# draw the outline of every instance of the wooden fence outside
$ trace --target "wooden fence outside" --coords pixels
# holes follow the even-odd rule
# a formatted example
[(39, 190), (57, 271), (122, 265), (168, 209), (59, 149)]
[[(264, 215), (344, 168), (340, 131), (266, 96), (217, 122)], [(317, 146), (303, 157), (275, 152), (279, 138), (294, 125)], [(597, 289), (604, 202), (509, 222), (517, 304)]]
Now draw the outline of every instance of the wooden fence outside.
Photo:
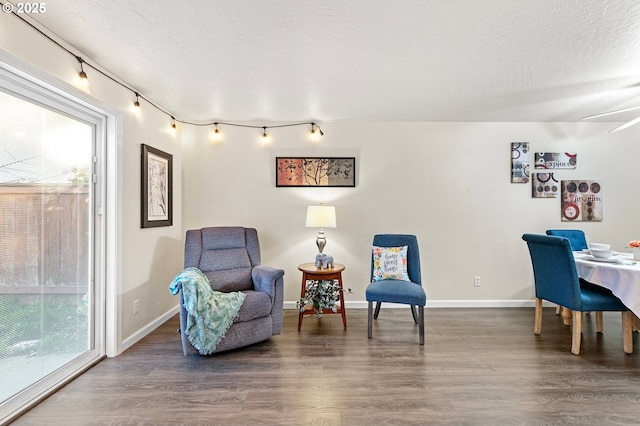
[[(89, 277), (89, 263), (87, 257), (91, 252), (89, 245), (90, 233), (90, 199), (88, 186), (68, 185), (0, 186), (0, 294), (15, 293), (16, 287), (67, 288), (75, 294), (79, 288), (87, 289)], [(14, 288), (10, 293), (9, 287)]]

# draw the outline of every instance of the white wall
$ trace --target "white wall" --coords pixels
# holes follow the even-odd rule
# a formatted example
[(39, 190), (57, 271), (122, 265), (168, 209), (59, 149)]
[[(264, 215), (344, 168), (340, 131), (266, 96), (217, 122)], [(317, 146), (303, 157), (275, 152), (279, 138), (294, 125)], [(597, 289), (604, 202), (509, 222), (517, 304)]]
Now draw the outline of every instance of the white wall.
[[(532, 299), (531, 270), (526, 248), (520, 237), (523, 232), (541, 232), (550, 227), (583, 227), (592, 241), (607, 241), (620, 251), (628, 240), (640, 238), (640, 202), (635, 195), (639, 177), (635, 172), (639, 149), (640, 126), (615, 134), (606, 133), (613, 125), (594, 123), (391, 123), (379, 122), (321, 123), (325, 136), (315, 145), (307, 139), (308, 127), (273, 128), (273, 142), (263, 147), (257, 130), (221, 126), (225, 139), (212, 145), (208, 128), (180, 126), (177, 136), (167, 132), (169, 117), (144, 104), (141, 117), (135, 117), (129, 110), (134, 99), (132, 93), (87, 68), (91, 84), (91, 95), (121, 112), (123, 124), (118, 166), (122, 187), (118, 236), (119, 262), (117, 274), (118, 321), (117, 339), (123, 349), (136, 341), (175, 309), (178, 301), (166, 289), (173, 276), (182, 268), (184, 231), (191, 228), (222, 225), (254, 226), (259, 230), (264, 264), (285, 268), (286, 301), (293, 303), (299, 297), (300, 277), (297, 265), (314, 259), (316, 230), (303, 227), (306, 205), (323, 202), (337, 206), (338, 228), (327, 230), (327, 252), (346, 265), (345, 285), (354, 291), (347, 299), (353, 306), (362, 301), (369, 276), (369, 252), (372, 235), (381, 232), (417, 233), (421, 247), (423, 280), (431, 307), (451, 301), (465, 301), (481, 305), (486, 301), (519, 301)], [(533, 151), (578, 152), (578, 170), (558, 172), (564, 178), (600, 179), (604, 186), (604, 223), (560, 223), (559, 200), (530, 199), (530, 185), (510, 184), (510, 142), (529, 141)], [(140, 229), (140, 143), (146, 143), (174, 155), (174, 227), (148, 229)], [(357, 186), (353, 188), (275, 188), (274, 157), (299, 155), (350, 156), (357, 157)], [(74, 85), (78, 69), (78, 61), (11, 15), (0, 14), (0, 49), (42, 70), (53, 78)], [(132, 315), (132, 300), (141, 299), (141, 313)], [(482, 287), (473, 288), (474, 275), (482, 277)], [(89, 61), (91, 56), (78, 52)]]
[[(129, 91), (85, 66), (90, 82), (89, 95), (121, 112), (122, 126), (119, 142), (117, 167), (121, 177), (120, 210), (120, 221), (117, 232), (119, 259), (116, 272), (117, 280), (109, 285), (116, 286), (117, 306), (115, 337), (117, 352), (129, 346), (153, 328), (158, 321), (175, 310), (177, 299), (168, 292), (168, 285), (182, 265), (182, 230), (181, 175), (182, 164), (179, 140), (181, 134), (172, 134), (169, 130), (170, 118), (142, 102), (142, 110), (139, 117), (130, 112), (135, 96)], [(53, 80), (75, 86), (78, 82), (79, 65), (76, 59), (10, 14), (0, 14), (0, 48), (17, 59), (41, 70)], [(140, 167), (142, 142), (174, 155), (174, 226), (151, 229), (140, 229)], [(140, 299), (140, 313), (133, 315), (132, 304), (135, 299)], [(89, 63), (96, 63), (85, 53), (79, 52)]]
[[(336, 205), (338, 228), (326, 230), (328, 242), (325, 251), (346, 265), (344, 282), (354, 292), (346, 298), (353, 306), (365, 300), (364, 294), (369, 278), (370, 244), (375, 233), (399, 232), (417, 234), (421, 250), (423, 279), (430, 306), (457, 305), (516, 305), (533, 298), (531, 267), (526, 246), (520, 237), (524, 232), (544, 233), (546, 228), (577, 227), (585, 230), (590, 240), (610, 242), (621, 251), (630, 239), (640, 238), (640, 202), (635, 195), (639, 177), (634, 171), (640, 152), (640, 126), (621, 133), (608, 133), (612, 123), (432, 123), (336, 122), (322, 124), (325, 135), (318, 144), (308, 140), (306, 127), (271, 130), (273, 141), (267, 148), (260, 144), (258, 130), (223, 127), (224, 141), (213, 144), (209, 138), (211, 129), (191, 129), (189, 142), (183, 144), (184, 196), (184, 229), (222, 225), (254, 226), (259, 230), (264, 264), (285, 268), (285, 301), (294, 302), (300, 295), (300, 275), (296, 265), (313, 260), (317, 250), (314, 244), (316, 230), (304, 228), (306, 205), (322, 202)], [(577, 170), (555, 171), (563, 179), (597, 179), (603, 183), (604, 221), (599, 223), (568, 223), (560, 221), (560, 199), (531, 199), (531, 184), (510, 184), (510, 142), (529, 141), (533, 152), (578, 152)], [(357, 158), (357, 186), (353, 188), (276, 188), (274, 181), (275, 156), (353, 156)], [(481, 276), (481, 288), (473, 288), (473, 276)]]

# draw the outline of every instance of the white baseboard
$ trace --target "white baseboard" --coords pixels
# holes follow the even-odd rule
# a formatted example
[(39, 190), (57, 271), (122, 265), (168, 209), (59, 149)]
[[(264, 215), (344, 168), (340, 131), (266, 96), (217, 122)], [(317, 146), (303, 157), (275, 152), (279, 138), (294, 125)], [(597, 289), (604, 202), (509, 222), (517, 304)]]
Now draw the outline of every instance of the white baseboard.
[(146, 325), (135, 333), (126, 339), (122, 341), (122, 342), (116, 356), (120, 354), (155, 330), (156, 329), (179, 312), (179, 306), (177, 305), (162, 315)]
[[(532, 299), (528, 300), (523, 300), (427, 300), (426, 308), (503, 308), (526, 307), (535, 307), (535, 300)], [(346, 309), (367, 309), (368, 303), (365, 301), (346, 301)], [(406, 308), (408, 305), (389, 303), (384, 303), (383, 308)], [(287, 300), (284, 304), (284, 309), (296, 309), (296, 302)], [(544, 301), (543, 306), (555, 306)]]

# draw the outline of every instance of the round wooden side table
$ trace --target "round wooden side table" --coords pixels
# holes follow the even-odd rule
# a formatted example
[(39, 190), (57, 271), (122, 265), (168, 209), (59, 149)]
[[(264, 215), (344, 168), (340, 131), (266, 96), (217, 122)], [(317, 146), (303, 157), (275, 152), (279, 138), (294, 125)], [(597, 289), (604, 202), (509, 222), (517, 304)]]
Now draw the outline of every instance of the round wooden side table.
[[(337, 280), (340, 288), (339, 293), (339, 299), (340, 305), (336, 313), (330, 309), (323, 309), (323, 314), (341, 314), (344, 328), (346, 330), (347, 328), (346, 315), (342, 277), (342, 272), (345, 268), (345, 266), (336, 262), (332, 268), (327, 268), (323, 269), (316, 267), (313, 262), (310, 262), (299, 265), (298, 268), (302, 273), (301, 294), (301, 298), (304, 298), (306, 283), (309, 280), (323, 280), (321, 281)], [(315, 314), (314, 309), (307, 309), (303, 312), (299, 312), (298, 325), (298, 332), (300, 331), (302, 322), (304, 315)]]

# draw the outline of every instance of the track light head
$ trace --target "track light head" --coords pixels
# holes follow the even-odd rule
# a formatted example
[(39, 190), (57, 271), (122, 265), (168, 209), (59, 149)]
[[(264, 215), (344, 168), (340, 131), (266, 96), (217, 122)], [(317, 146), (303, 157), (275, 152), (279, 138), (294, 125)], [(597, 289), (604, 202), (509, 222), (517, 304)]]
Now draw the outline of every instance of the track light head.
[(267, 144), (270, 142), (270, 137), (268, 133), (266, 132), (267, 128), (266, 126), (263, 126), (262, 142), (266, 145)]
[(136, 97), (136, 99), (134, 103), (134, 107), (139, 108), (140, 108), (139, 95), (139, 93), (138, 92), (134, 92)]
[(222, 135), (218, 128), (218, 123), (216, 122), (214, 122), (214, 128), (213, 132), (212, 137), (214, 141), (218, 141), (222, 139)]
[(83, 66), (84, 60), (79, 56), (75, 56), (78, 61), (80, 65), (80, 71), (78, 74), (80, 81), (84, 86), (88, 86), (88, 77), (86, 73), (83, 68)]
[(313, 122), (312, 121), (311, 126), (310, 136), (313, 141), (317, 141), (319, 137), (323, 136), (324, 134), (320, 127), (315, 123)]

